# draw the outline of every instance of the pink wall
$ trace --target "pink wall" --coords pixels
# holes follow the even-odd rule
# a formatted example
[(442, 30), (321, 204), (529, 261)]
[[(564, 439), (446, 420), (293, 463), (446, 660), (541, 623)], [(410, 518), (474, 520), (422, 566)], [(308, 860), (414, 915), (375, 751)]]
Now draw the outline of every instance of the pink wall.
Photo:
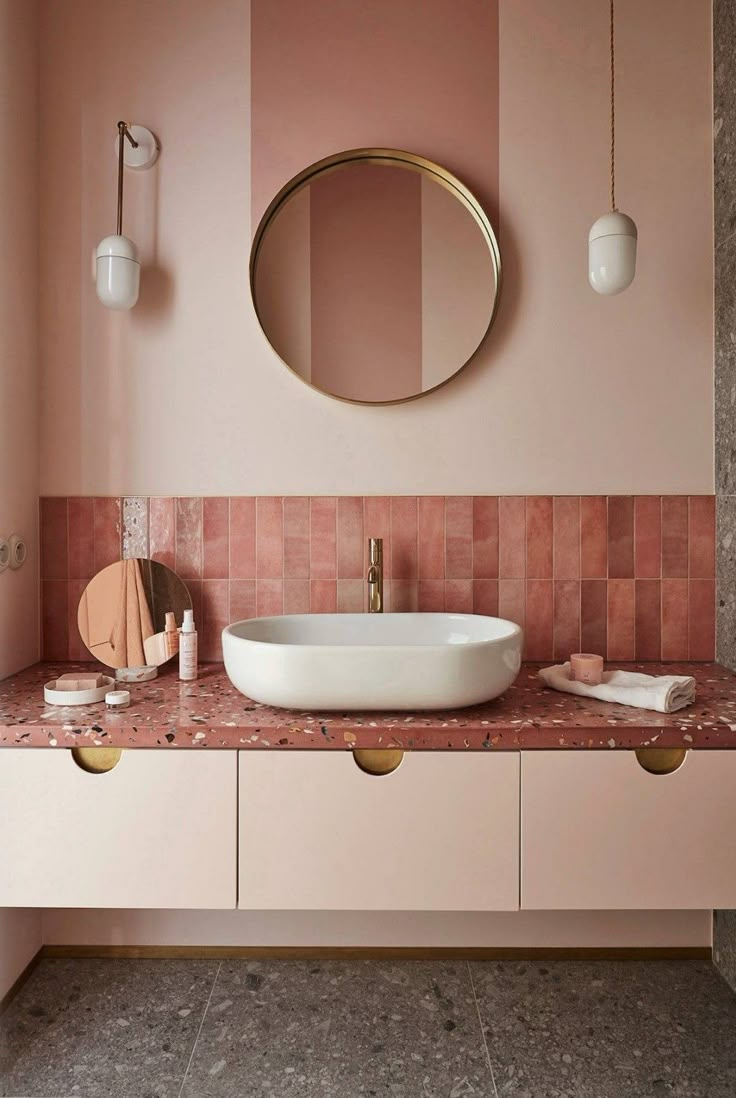
[[(48, 494), (541, 493), (707, 493), (713, 490), (710, 0), (620, 0), (618, 7), (618, 196), (640, 225), (638, 277), (628, 293), (606, 301), (590, 292), (585, 273), (587, 229), (607, 203), (607, 11), (575, 0), (515, 0), (496, 7), (476, 0), (359, 4), (338, 0), (308, 6), (291, 0), (254, 0), (251, 23), (247, 0), (180, 0), (175, 21), (165, 0), (126, 0), (125, 5), (69, 0), (42, 6), (42, 305), (43, 375), (42, 488)], [(247, 262), (253, 222), (277, 187), (308, 162), (345, 147), (376, 144), (406, 147), (447, 164), (494, 210), (498, 201), (505, 286), (497, 327), (471, 367), (449, 387), (412, 405), (375, 409), (338, 404), (302, 386), (280, 365), (258, 329), (248, 297)], [(160, 134), (164, 150), (157, 170), (128, 180), (128, 228), (140, 240), (147, 265), (139, 308), (129, 315), (107, 313), (97, 305), (89, 275), (89, 252), (114, 219), (114, 124), (121, 115), (145, 122)], [(117, 47), (132, 26), (146, 27), (133, 52)]]
[[(37, 6), (34, 0), (0, 0), (0, 132), (3, 136), (4, 155), (0, 159), (0, 395), (0, 434), (4, 458), (0, 465), (0, 531), (5, 537), (16, 531), (26, 536), (30, 555), (22, 570), (0, 573), (0, 678), (35, 661), (38, 655), (38, 481), (37, 340), (38, 232), (37, 219), (38, 115)], [(0, 911), (0, 999), (4, 996), (41, 946), (41, 912), (19, 909)]]
[(37, 9), (34, 1), (0, 0), (0, 128), (5, 152), (0, 159), (0, 419), (3, 459), (0, 463), (0, 534), (6, 537), (17, 531), (27, 539), (29, 558), (21, 570), (0, 573), (0, 678), (36, 660), (38, 652), (38, 463), (37, 365), (38, 229), (37, 222), (38, 114)]

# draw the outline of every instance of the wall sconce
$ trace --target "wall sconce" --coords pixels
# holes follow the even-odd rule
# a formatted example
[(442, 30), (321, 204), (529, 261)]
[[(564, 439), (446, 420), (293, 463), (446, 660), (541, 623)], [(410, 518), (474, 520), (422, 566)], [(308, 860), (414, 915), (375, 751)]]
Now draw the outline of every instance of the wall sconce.
[(95, 275), (97, 296), (104, 305), (115, 310), (130, 309), (136, 304), (139, 292), (140, 264), (136, 243), (122, 234), (123, 190), (123, 174), (124, 166), (134, 170), (144, 170), (150, 168), (157, 160), (160, 149), (157, 139), (152, 132), (144, 127), (119, 121), (117, 143), (118, 165), (117, 212), (117, 234), (105, 237), (97, 246), (95, 258)]
[(590, 230), (588, 240), (588, 276), (591, 287), (599, 294), (612, 295), (620, 293), (630, 285), (635, 275), (638, 232), (633, 218), (617, 210), (615, 194), (615, 96), (614, 0), (609, 0), (610, 102), (610, 210), (596, 220)]

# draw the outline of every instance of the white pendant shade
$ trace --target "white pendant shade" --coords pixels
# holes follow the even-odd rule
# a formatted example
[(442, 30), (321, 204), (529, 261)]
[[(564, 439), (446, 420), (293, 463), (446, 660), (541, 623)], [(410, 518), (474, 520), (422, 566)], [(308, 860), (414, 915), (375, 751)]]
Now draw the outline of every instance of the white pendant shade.
[(96, 289), (99, 300), (109, 308), (119, 310), (131, 309), (137, 302), (139, 290), (140, 272), (140, 264), (136, 245), (133, 241), (123, 235), (112, 235), (103, 239), (97, 247), (96, 256)]
[(589, 234), (588, 276), (591, 287), (599, 294), (608, 295), (616, 295), (626, 289), (634, 279), (636, 266), (637, 234), (636, 224), (630, 217), (618, 211), (611, 211), (598, 218), (591, 228)]

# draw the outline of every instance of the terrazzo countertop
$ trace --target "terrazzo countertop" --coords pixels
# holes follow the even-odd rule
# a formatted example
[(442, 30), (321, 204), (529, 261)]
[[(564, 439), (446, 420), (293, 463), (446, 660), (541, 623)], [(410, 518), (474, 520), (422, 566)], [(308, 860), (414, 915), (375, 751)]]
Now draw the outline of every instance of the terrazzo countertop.
[(42, 685), (67, 670), (89, 669), (89, 665), (40, 663), (0, 683), (0, 747), (62, 747), (85, 746), (256, 749), (339, 749), (395, 747), (420, 750), (616, 749), (648, 747), (736, 748), (736, 675), (716, 664), (633, 664), (628, 667), (652, 674), (693, 674), (697, 679), (696, 704), (671, 715), (593, 701), (543, 688), (536, 675), (539, 664), (525, 664), (515, 684), (500, 698), (479, 706), (453, 711), (318, 713), (279, 709), (255, 703), (238, 693), (229, 681), (221, 664), (202, 665), (196, 683), (180, 683), (175, 670), (166, 670), (153, 682), (131, 685), (132, 705), (120, 712), (107, 712), (104, 703), (82, 707), (46, 706)]

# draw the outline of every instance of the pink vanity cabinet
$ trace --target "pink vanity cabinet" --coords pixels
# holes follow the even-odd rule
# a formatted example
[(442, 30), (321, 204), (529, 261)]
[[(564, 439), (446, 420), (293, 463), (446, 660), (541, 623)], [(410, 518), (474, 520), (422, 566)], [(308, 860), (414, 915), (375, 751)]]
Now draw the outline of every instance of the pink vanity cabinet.
[(211, 753), (157, 749), (123, 751), (118, 764), (106, 774), (91, 774), (78, 768), (69, 749), (9, 749), (0, 753), (0, 832), (4, 837), (0, 859), (0, 907), (189, 908), (233, 908), (236, 902), (237, 752), (229, 751)]
[(529, 910), (660, 909), (736, 908), (736, 751), (689, 750), (681, 767), (670, 774), (650, 774), (639, 765), (634, 751), (530, 751), (521, 755), (521, 907)]
[(399, 767), (390, 774), (367, 774), (358, 767), (350, 752), (262, 752), (241, 752), (239, 783), (240, 822), (239, 843), (239, 907), (247, 909), (288, 909), (476, 911), (518, 910), (519, 900), (519, 753), (406, 752)]

